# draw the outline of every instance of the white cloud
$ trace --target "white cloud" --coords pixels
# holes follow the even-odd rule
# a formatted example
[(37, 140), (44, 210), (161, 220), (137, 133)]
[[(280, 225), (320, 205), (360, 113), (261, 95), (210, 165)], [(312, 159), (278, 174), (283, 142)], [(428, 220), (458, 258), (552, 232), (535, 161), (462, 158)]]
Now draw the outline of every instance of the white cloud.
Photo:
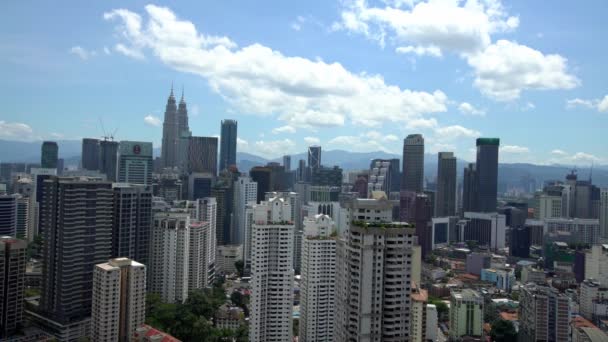
[(284, 140), (265, 141), (263, 140), (257, 141), (253, 144), (251, 152), (252, 153), (268, 158), (272, 158), (283, 155), (293, 152), (296, 145), (292, 140), (288, 139), (282, 139)]
[(91, 55), (91, 53), (85, 49), (80, 46), (74, 46), (70, 48), (69, 53), (73, 54), (79, 57), (83, 60), (88, 60)]
[(578, 107), (583, 107), (596, 110), (600, 112), (604, 112), (608, 111), (608, 94), (601, 99), (583, 99), (577, 98), (566, 101), (566, 108), (572, 109)]
[(110, 55), (111, 53), (110, 49), (108, 47), (104, 46), (103, 50), (106, 55)]
[(476, 138), (482, 135), (480, 132), (472, 129), (469, 129), (459, 125), (453, 125), (451, 126), (439, 127), (435, 129), (435, 134), (443, 140), (453, 140), (461, 138)]
[(301, 26), (300, 23), (294, 22), (289, 26), (294, 30), (296, 31), (300, 31), (301, 30)]
[(148, 18), (145, 23), (139, 14), (123, 9), (117, 9), (103, 15), (106, 20), (119, 20), (117, 31), (124, 47), (136, 58), (145, 56), (145, 52), (149, 50), (164, 63), (175, 70), (196, 74), (206, 79), (213, 90), (242, 112), (261, 115), (275, 115), (287, 125), (297, 128), (308, 128), (344, 125), (347, 120), (355, 124), (367, 126), (379, 126), (384, 122), (404, 123), (430, 113), (446, 112), (448, 97), (440, 90), (428, 92), (410, 90), (387, 84), (381, 76), (362, 73), (353, 73), (345, 69), (341, 64), (288, 56), (259, 44), (255, 44), (239, 48), (227, 37), (208, 36), (199, 32), (191, 22), (179, 19), (170, 9), (147, 4), (145, 8)]
[(359, 135), (345, 136), (338, 136), (328, 141), (328, 145), (355, 151), (363, 152), (382, 151), (389, 153), (396, 153), (397, 149), (396, 148), (398, 144), (395, 143), (400, 140), (397, 136), (392, 134), (386, 135), (373, 130)]
[(485, 95), (499, 101), (508, 101), (518, 99), (523, 90), (571, 89), (579, 85), (580, 80), (567, 72), (567, 60), (562, 56), (555, 54), (546, 55), (535, 49), (506, 40), (499, 40), (494, 44), (489, 45), (486, 49), (467, 58), (469, 65), (473, 68), (475, 76), (474, 85)]
[(404, 46), (398, 47), (395, 51), (402, 54), (414, 54), (418, 56), (422, 56), (426, 55), (436, 57), (441, 57), (442, 55), (441, 50), (438, 48), (433, 46), (429, 47), (413, 46)]
[(459, 106), (458, 108), (460, 112), (466, 115), (481, 116), (485, 116), (486, 113), (485, 110), (479, 109), (474, 107), (474, 106), (467, 102), (462, 102)]
[(39, 140), (40, 138), (35, 136), (32, 128), (28, 125), (24, 123), (14, 122), (8, 122), (0, 120), (0, 139), (23, 141)]
[(555, 149), (551, 151), (551, 155), (552, 154), (559, 156), (563, 156), (567, 155), (567, 152), (564, 151), (559, 149)]
[(573, 161), (590, 162), (597, 162), (601, 161), (601, 159), (593, 154), (589, 154), (584, 152), (577, 152), (571, 157)]
[(445, 50), (461, 53), (470, 53), (481, 50), (491, 43), (491, 34), (508, 32), (516, 28), (519, 24), (518, 17), (509, 15), (498, 0), (479, 1), (475, 0), (461, 1), (441, 1), (437, 0), (421, 1), (400, 1), (387, 4), (383, 7), (372, 7), (364, 0), (353, 0), (345, 2), (345, 7), (341, 13), (341, 20), (332, 25), (333, 30), (344, 30), (354, 33), (362, 34), (368, 38), (377, 41), (383, 45), (388, 34), (392, 34), (398, 44), (405, 43), (412, 46), (411, 52), (433, 51), (432, 55), (436, 55)]
[(525, 112), (526, 111), (534, 110), (536, 108), (535, 104), (531, 102), (528, 102), (526, 103), (520, 107), (520, 110)]
[(144, 55), (143, 54), (140, 50), (128, 47), (123, 44), (119, 43), (114, 46), (114, 49), (118, 52), (128, 57), (141, 60), (145, 59)]
[(425, 119), (423, 118), (419, 118), (407, 122), (405, 127), (411, 130), (424, 129), (429, 129), (434, 128), (438, 126), (438, 121), (434, 118)]
[(247, 148), (249, 145), (248, 141), (245, 140), (241, 138), (237, 137), (237, 145), (238, 149), (247, 149)]
[(290, 133), (292, 134), (296, 132), (296, 130), (295, 128), (288, 125), (286, 125), (274, 129), (271, 131), (275, 134), (286, 133)]
[(519, 146), (515, 145), (502, 145), (504, 146), (500, 146), (500, 152), (507, 153), (518, 154), (529, 153), (530, 151), (528, 147)]
[(472, 68), (475, 77), (474, 84), (484, 95), (499, 101), (510, 101), (519, 98), (522, 91), (528, 90), (570, 89), (579, 85), (581, 81), (567, 71), (567, 59), (557, 54), (545, 54), (532, 48), (507, 40), (499, 40), (494, 43), (491, 36), (511, 32), (519, 26), (519, 18), (508, 13), (500, 0), (433, 0), (411, 1), (384, 1), (384, 6), (370, 6), (366, 0), (351, 0), (345, 2), (340, 21), (332, 24), (333, 30), (344, 30), (352, 33), (361, 34), (383, 46), (387, 40), (397, 46), (396, 52), (419, 55), (440, 56), (447, 51), (455, 53), (465, 59)]
[(315, 137), (312, 137), (308, 136), (304, 138), (304, 142), (305, 141), (307, 145), (319, 145), (320, 143), (321, 142), (319, 138)]
[(53, 133), (50, 133), (50, 136), (55, 139), (63, 139), (65, 136), (63, 134), (55, 132), (51, 132)]
[(162, 124), (162, 123), (161, 119), (152, 115), (148, 115), (144, 117), (144, 122), (148, 125), (156, 127), (160, 127)]

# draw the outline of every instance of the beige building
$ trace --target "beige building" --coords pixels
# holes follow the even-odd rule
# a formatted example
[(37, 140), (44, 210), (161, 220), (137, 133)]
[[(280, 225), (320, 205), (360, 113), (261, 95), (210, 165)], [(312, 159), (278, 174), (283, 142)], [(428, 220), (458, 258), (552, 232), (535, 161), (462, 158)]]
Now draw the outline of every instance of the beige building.
[(426, 335), (427, 311), (428, 294), (426, 289), (418, 289), (413, 283), (412, 288), (411, 301), (411, 315), (410, 328), (411, 334), (410, 341), (415, 342), (425, 342), (427, 339)]
[(142, 264), (127, 258), (115, 258), (106, 263), (99, 264), (95, 266), (93, 277), (93, 294), (91, 320), (91, 335), (92, 341), (99, 342), (129, 342), (136, 329), (145, 322), (146, 271), (146, 267)]

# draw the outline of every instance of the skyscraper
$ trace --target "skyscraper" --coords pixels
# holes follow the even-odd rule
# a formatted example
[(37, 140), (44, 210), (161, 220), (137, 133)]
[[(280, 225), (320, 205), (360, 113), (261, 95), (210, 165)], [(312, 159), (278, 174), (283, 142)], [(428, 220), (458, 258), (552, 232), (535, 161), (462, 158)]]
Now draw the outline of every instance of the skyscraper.
[(196, 137), (194, 136), (189, 138), (188, 155), (188, 169), (189, 173), (210, 173), (214, 176), (218, 176), (217, 167), (217, 151), (218, 139), (215, 137)]
[(265, 199), (265, 193), (271, 191), (271, 169), (267, 167), (257, 166), (251, 169), (249, 173), (252, 180), (257, 183), (257, 191), (256, 202), (259, 203)]
[(304, 218), (304, 234), (302, 245), (301, 289), (300, 296), (301, 313), (299, 327), (299, 338), (301, 342), (320, 341), (333, 341), (335, 298), (336, 254), (336, 239), (332, 237), (335, 228), (333, 220), (327, 215), (319, 214)]
[(233, 218), (231, 237), (231, 243), (240, 245), (244, 243), (245, 233), (245, 212), (247, 204), (251, 203), (255, 204), (257, 197), (257, 183), (250, 178), (242, 176), (238, 178), (234, 185), (234, 195)]
[(321, 161), (321, 146), (310, 146), (308, 149), (308, 167), (314, 170), (320, 168), (322, 164)]
[(189, 257), (190, 259), (190, 219), (189, 214), (176, 212), (162, 212), (154, 214), (154, 219), (152, 235), (151, 261), (148, 268), (150, 275), (149, 287), (151, 292), (159, 294), (164, 302), (171, 303), (182, 303), (187, 299), (188, 291)]
[(477, 204), (478, 197), (477, 194), (477, 171), (475, 163), (469, 163), (467, 167), (464, 170), (463, 184), (462, 201), (462, 215), (466, 212), (476, 212), (478, 207)]
[(292, 261), (295, 224), (290, 220), (292, 213), (291, 205), (282, 198), (274, 198), (253, 207), (252, 242), (251, 318), (250, 323), (250, 341), (284, 342), (292, 340), (292, 318), (293, 304), (292, 293), (294, 278), (294, 273)]
[(104, 139), (100, 141), (99, 149), (100, 149), (99, 155), (100, 157), (99, 165), (99, 169), (102, 173), (106, 175), (108, 181), (116, 182), (117, 178), (117, 166), (118, 150), (119, 144), (118, 142)]
[(608, 189), (604, 188), (606, 189), (601, 189), (600, 196), (600, 208), (599, 213), (600, 231), (602, 238), (608, 238)]
[(16, 331), (20, 327), (23, 320), (23, 308), (24, 302), (26, 258), (27, 246), (25, 241), (8, 237), (4, 237), (0, 236), (0, 299), (0, 333), (0, 340), (8, 336)]
[(98, 139), (87, 138), (83, 138), (82, 142), (81, 165), (82, 169), (89, 170), (99, 170), (100, 154), (100, 147)]
[(286, 172), (287, 172), (291, 171), (291, 156), (289, 155), (284, 155), (283, 158), (283, 165)]
[(146, 266), (128, 258), (114, 258), (105, 263), (95, 265), (93, 276), (93, 285), (91, 321), (91, 336), (93, 341), (102, 342), (129, 342), (136, 330), (145, 320), (146, 276)]
[(499, 138), (478, 138), (476, 143), (477, 145), (476, 168), (477, 192), (478, 196), (477, 203), (477, 211), (484, 212), (492, 212), (496, 211), (497, 203), (497, 190), (498, 168)]
[(149, 254), (152, 224), (152, 190), (147, 186), (126, 184), (124, 183), (116, 183), (113, 185), (114, 197), (114, 207), (112, 241), (112, 258), (125, 257), (147, 265), (149, 261)]
[(152, 185), (153, 158), (152, 155), (153, 151), (152, 143), (147, 142), (125, 141), (121, 141), (119, 147), (117, 181), (123, 183), (130, 183), (142, 185)]
[(418, 193), (423, 192), (424, 168), (424, 137), (420, 134), (411, 134), (404, 139), (403, 152), (402, 180), (401, 185), (402, 190), (410, 191)]
[(189, 291), (200, 289), (211, 286), (212, 281), (214, 277), (215, 255), (215, 229), (212, 229), (211, 222), (205, 221), (197, 221), (191, 220), (189, 224), (189, 231), (190, 235), (189, 240), (188, 282), (188, 287)]
[(0, 195), (0, 236), (9, 236), (16, 237), (17, 231), (17, 199), (18, 199), (16, 195)]
[(58, 330), (68, 331), (74, 327), (67, 327), (75, 322), (86, 320), (90, 316), (94, 265), (109, 260), (112, 250), (113, 194), (110, 182), (104, 182), (91, 178), (80, 177), (76, 178), (52, 177), (44, 181), (40, 220), (44, 243), (43, 249), (42, 290), (39, 309), (46, 318), (63, 327)]
[(179, 151), (180, 145), (179, 141), (182, 133), (189, 132), (188, 120), (186, 104), (184, 100), (183, 92), (178, 108), (173, 92), (173, 86), (172, 88), (167, 102), (163, 125), (163, 134), (161, 150), (161, 163), (163, 168), (168, 168), (179, 167), (180, 157), (181, 150)]
[(55, 169), (57, 168), (58, 154), (58, 146), (56, 142), (52, 141), (44, 141), (41, 148), (41, 168), (50, 168)]
[(452, 152), (438, 152), (438, 163), (437, 186), (435, 209), (435, 216), (438, 217), (452, 216), (456, 214), (456, 159)]
[[(337, 241), (336, 264), (336, 318), (334, 334), (334, 341), (344, 342), (349, 341), (374, 341), (378, 339), (389, 341), (410, 341), (410, 307), (412, 249), (415, 241), (414, 229), (411, 225), (404, 223), (375, 220), (353, 221), (343, 237)], [(379, 200), (365, 199), (365, 205), (372, 210), (375, 205), (381, 208), (385, 205)]]
[(220, 156), (219, 165), (220, 171), (224, 170), (228, 168), (233, 165), (236, 165), (237, 136), (237, 120), (222, 120), (221, 125), (221, 139)]

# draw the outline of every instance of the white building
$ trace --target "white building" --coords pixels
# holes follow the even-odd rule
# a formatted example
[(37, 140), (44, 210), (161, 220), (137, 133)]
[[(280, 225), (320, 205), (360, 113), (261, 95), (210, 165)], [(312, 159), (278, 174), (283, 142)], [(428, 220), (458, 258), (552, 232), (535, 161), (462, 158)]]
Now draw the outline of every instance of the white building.
[(541, 220), (551, 218), (559, 218), (563, 217), (562, 212), (562, 196), (555, 196), (543, 193), (540, 193), (535, 195), (536, 205), (534, 214), (534, 218)]
[(575, 241), (570, 242), (577, 242), (591, 244), (596, 244), (600, 242), (600, 228), (598, 219), (582, 219), (576, 218), (572, 219), (566, 218), (559, 218), (555, 219), (544, 219), (544, 232), (549, 234), (556, 233), (571, 233)]
[(589, 279), (593, 279), (597, 281), (602, 285), (608, 287), (608, 244), (604, 244), (602, 245), (595, 245), (591, 247), (591, 249), (586, 252), (585, 259), (585, 278)]
[(233, 221), (231, 227), (232, 231), (230, 235), (234, 239), (230, 242), (237, 245), (243, 244), (245, 239), (245, 220), (246, 206), (250, 203), (255, 204), (257, 197), (257, 182), (253, 181), (250, 177), (241, 176), (234, 183), (234, 191)]
[(494, 250), (505, 248), (506, 232), (506, 219), (505, 215), (496, 213), (474, 212), (465, 212), (464, 217), (466, 221), (466, 224), (460, 233), (461, 235), (459, 241), (476, 241), (481, 245), (486, 245)]
[(427, 327), (426, 329), (427, 320), (426, 316), (428, 312), (426, 307), (428, 299), (428, 295), (427, 290), (415, 288), (412, 288), (411, 301), (412, 299), (411, 309), (410, 332), (410, 337), (409, 341), (416, 342), (425, 342), (428, 338), (426, 335)]
[(93, 288), (91, 322), (91, 335), (92, 341), (99, 342), (129, 342), (136, 329), (145, 322), (146, 269), (145, 265), (126, 258), (116, 258), (95, 266), (93, 276)]
[(215, 251), (210, 251), (211, 240), (215, 240), (215, 231), (211, 229), (210, 223), (205, 221), (189, 221), (189, 260), (188, 265), (189, 269), (188, 276), (188, 290), (200, 289), (211, 286), (214, 277), (215, 257)]
[(335, 297), (336, 253), (336, 240), (332, 236), (335, 231), (335, 226), (333, 221), (328, 215), (318, 214), (304, 218), (303, 224), (304, 228), (304, 235), (302, 243), (302, 257), (301, 278), (299, 338), (301, 342), (322, 341), (333, 341)]
[(462, 337), (466, 336), (471, 337), (482, 337), (483, 333), (484, 313), (484, 299), (478, 292), (470, 289), (463, 289), (461, 290), (453, 290), (451, 293), (449, 314), (450, 318), (449, 322), (450, 326), (449, 333), (450, 340), (457, 340)]
[(602, 285), (598, 282), (593, 279), (585, 279), (580, 285), (580, 297), (579, 301), (580, 305), (580, 314), (584, 317), (590, 321), (595, 321), (595, 316), (596, 314), (594, 309), (597, 309), (597, 303), (605, 302), (608, 298), (608, 287)]
[(228, 274), (234, 274), (238, 272), (235, 266), (235, 262), (243, 259), (243, 250), (242, 245), (226, 245), (217, 247), (216, 266), (216, 272), (227, 275)]
[(159, 293), (163, 301), (169, 303), (183, 302), (187, 299), (189, 280), (188, 282), (190, 250), (190, 219), (189, 214), (176, 212), (155, 213), (152, 234), (151, 263), (149, 268), (150, 276), (150, 292)]
[[(370, 223), (353, 221), (343, 237), (337, 241), (336, 274), (336, 325), (334, 335), (334, 341), (355, 341), (366, 342), (377, 341), (379, 337), (387, 341), (408, 341), (410, 337), (410, 306), (412, 247), (415, 242), (415, 229), (407, 223), (393, 223), (374, 220)], [(371, 217), (382, 213), (383, 203), (377, 200), (376, 205), (355, 208), (355, 216)]]
[(427, 304), (426, 307), (427, 311), (426, 316), (426, 339), (432, 341), (437, 341), (438, 325), (438, 314), (436, 306), (433, 304)]
[(292, 316), (294, 272), (292, 262), (295, 223), (291, 221), (292, 213), (292, 206), (283, 198), (272, 198), (252, 207), (251, 281), (252, 291), (251, 298), (250, 341), (262, 342), (290, 342), (292, 338)]

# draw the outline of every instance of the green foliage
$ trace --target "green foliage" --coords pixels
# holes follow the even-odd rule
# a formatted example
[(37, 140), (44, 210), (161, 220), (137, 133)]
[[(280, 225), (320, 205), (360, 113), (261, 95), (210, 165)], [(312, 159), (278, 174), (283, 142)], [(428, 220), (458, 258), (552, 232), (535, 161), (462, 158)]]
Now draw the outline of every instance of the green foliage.
[(447, 315), (449, 314), (449, 309), (446, 303), (445, 303), (439, 298), (433, 296), (429, 296), (428, 298), (428, 302), (429, 304), (433, 304), (436, 306), (438, 314), (439, 320), (443, 320), (447, 319)]
[(517, 342), (517, 333), (514, 326), (512, 322), (505, 320), (497, 320), (492, 323), (492, 329), (490, 333), (490, 338), (491, 336), (492, 341), (503, 342)]
[(237, 260), (234, 264), (236, 269), (239, 276), (239, 277), (243, 277), (244, 273), (244, 261), (242, 260)]
[(247, 341), (248, 335), (247, 326), (243, 327), (235, 331), (224, 329), (220, 329), (213, 326), (213, 318), (219, 307), (226, 302), (226, 293), (221, 284), (209, 289), (196, 290), (189, 293), (187, 300), (183, 304), (179, 303), (175, 304), (163, 303), (159, 295), (151, 293), (147, 295), (146, 312), (146, 323), (156, 328), (166, 332), (183, 341), (232, 341), (233, 338), (239, 341)]

